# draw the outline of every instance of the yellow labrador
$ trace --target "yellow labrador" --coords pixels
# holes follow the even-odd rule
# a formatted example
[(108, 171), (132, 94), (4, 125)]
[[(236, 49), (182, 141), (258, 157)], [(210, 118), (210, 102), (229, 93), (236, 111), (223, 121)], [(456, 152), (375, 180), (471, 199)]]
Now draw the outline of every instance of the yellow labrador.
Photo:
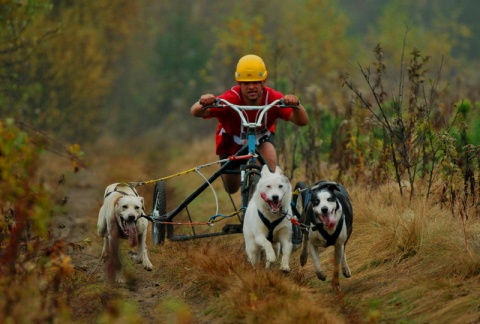
[(108, 186), (105, 191), (104, 202), (99, 212), (97, 227), (98, 236), (105, 238), (102, 253), (102, 257), (106, 258), (108, 255), (107, 274), (110, 279), (115, 279), (120, 282), (119, 276), (121, 271), (121, 265), (119, 255), (119, 243), (120, 239), (128, 239), (131, 247), (138, 246), (137, 255), (132, 255), (132, 260), (137, 263), (142, 263), (144, 269), (150, 271), (154, 268), (148, 257), (146, 243), (148, 220), (144, 217), (144, 198), (140, 197), (135, 189), (125, 184), (115, 183)]

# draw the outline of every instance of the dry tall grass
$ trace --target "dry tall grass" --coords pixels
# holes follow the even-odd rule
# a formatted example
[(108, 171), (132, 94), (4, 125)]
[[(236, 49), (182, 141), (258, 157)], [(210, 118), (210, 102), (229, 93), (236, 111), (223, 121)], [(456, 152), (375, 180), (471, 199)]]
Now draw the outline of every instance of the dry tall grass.
[[(155, 268), (150, 273), (124, 259), (125, 270), (131, 279), (129, 284), (111, 289), (103, 286), (102, 264), (90, 260), (101, 253), (101, 241), (95, 234), (96, 217), (104, 188), (109, 182), (157, 179), (216, 159), (213, 154), (204, 154), (213, 150), (213, 140), (209, 139), (180, 150), (188, 153), (167, 161), (165, 152), (140, 152), (133, 157), (105, 148), (98, 150), (88, 170), (78, 175), (70, 175), (66, 185), (72, 188), (93, 188), (95, 195), (80, 207), (88, 209), (83, 216), (88, 229), (82, 236), (92, 238), (89, 264), (83, 254), (73, 254), (79, 282), (72, 305), (75, 320), (79, 322), (110, 321), (169, 323), (366, 323), (376, 322), (457, 323), (472, 323), (480, 321), (480, 224), (478, 216), (463, 221), (433, 202), (418, 198), (411, 202), (399, 196), (394, 187), (368, 188), (360, 184), (347, 187), (353, 201), (354, 215), (354, 230), (346, 250), (352, 274), (351, 278), (340, 278), (341, 293), (335, 293), (331, 288), (333, 248), (329, 248), (321, 256), (328, 277), (326, 283), (317, 279), (310, 261), (302, 268), (299, 261), (300, 250), (295, 250), (291, 259), (292, 271), (287, 275), (280, 273), (277, 263), (272, 269), (254, 268), (247, 262), (243, 247), (243, 238), (239, 234), (181, 242), (166, 241), (162, 246), (152, 246), (150, 237), (148, 242), (150, 258)], [(175, 197), (187, 194), (193, 183), (185, 176), (166, 181), (171, 204)], [(195, 210), (201, 214), (204, 209), (206, 221), (216, 207), (215, 201), (209, 197), (197, 202)], [(150, 205), (153, 188), (149, 185), (139, 189)], [(220, 185), (216, 189), (221, 207), (225, 204)], [(90, 265), (86, 272), (77, 270), (86, 262)], [(127, 252), (127, 245), (122, 245), (124, 256)], [(118, 161), (128, 161), (125, 165)]]
[[(324, 283), (317, 279), (310, 263), (304, 268), (299, 267), (299, 251), (294, 252), (292, 272), (287, 276), (280, 273), (277, 267), (268, 271), (260, 268), (254, 269), (246, 262), (241, 237), (208, 239), (204, 241), (177, 243), (167, 243), (158, 249), (156, 262), (162, 265), (162, 274), (170, 278), (171, 283), (181, 283), (181, 288), (171, 297), (184, 302), (193, 322), (199, 319), (206, 322), (291, 323), (298, 321), (303, 323), (368, 322), (400, 322), (404, 321), (446, 323), (462, 323), (479, 321), (480, 279), (479, 220), (469, 220), (464, 226), (459, 219), (452, 219), (448, 212), (419, 200), (409, 204), (394, 193), (378, 189), (367, 191), (360, 187), (350, 188), (355, 212), (354, 233), (347, 247), (347, 254), (353, 273), (350, 279), (341, 278), (342, 293), (338, 295), (333, 292), (329, 283), (333, 269), (331, 265), (332, 247), (322, 255), (330, 278)], [(202, 312), (197, 314), (199, 305)]]

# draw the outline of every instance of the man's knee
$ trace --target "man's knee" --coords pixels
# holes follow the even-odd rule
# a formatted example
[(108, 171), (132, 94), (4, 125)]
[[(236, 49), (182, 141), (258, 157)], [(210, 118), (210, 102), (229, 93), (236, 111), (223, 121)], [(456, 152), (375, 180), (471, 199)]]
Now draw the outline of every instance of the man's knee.
[(225, 189), (229, 194), (233, 194), (237, 192), (238, 191), (240, 186), (236, 184), (225, 184)]
[(229, 194), (233, 194), (237, 192), (239, 190), (240, 186), (240, 180), (239, 176), (233, 175), (223, 175), (224, 185), (225, 189)]

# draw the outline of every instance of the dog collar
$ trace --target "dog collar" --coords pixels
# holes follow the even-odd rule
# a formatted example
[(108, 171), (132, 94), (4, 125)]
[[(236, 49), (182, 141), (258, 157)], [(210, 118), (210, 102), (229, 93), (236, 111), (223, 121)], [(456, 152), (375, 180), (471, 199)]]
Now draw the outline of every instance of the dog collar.
[(341, 231), (343, 227), (344, 219), (344, 215), (343, 213), (337, 224), (337, 226), (335, 232), (331, 235), (326, 231), (322, 223), (319, 224), (317, 223), (313, 226), (311, 230), (314, 231), (319, 231), (322, 237), (326, 240), (327, 246), (327, 247), (335, 244), (336, 241), (339, 236)]
[(269, 232), (267, 236), (267, 240), (271, 242), (273, 242), (273, 232), (276, 226), (281, 223), (281, 221), (285, 218), (286, 214), (285, 214), (280, 218), (272, 222), (269, 221), (259, 209), (257, 209), (259, 217), (267, 228), (268, 228)]

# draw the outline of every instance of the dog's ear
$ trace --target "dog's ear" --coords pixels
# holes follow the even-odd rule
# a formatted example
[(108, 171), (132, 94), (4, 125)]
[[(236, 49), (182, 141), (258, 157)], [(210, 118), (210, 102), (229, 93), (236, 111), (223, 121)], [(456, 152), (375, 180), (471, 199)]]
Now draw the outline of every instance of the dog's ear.
[(282, 169), (278, 166), (276, 166), (275, 173), (276, 174), (284, 175), (283, 174), (283, 173)]
[(124, 196), (120, 195), (118, 196), (114, 199), (113, 204), (115, 207), (118, 203), (118, 202), (120, 199), (121, 198)]
[(262, 167), (261, 172), (261, 174), (264, 175), (269, 174), (271, 173), (267, 164), (266, 164)]
[(107, 197), (104, 202), (105, 208), (105, 215), (107, 219), (107, 228), (111, 228), (111, 227), (116, 221), (117, 216), (116, 213), (116, 208), (118, 201), (118, 200), (123, 196), (117, 193), (113, 193), (113, 194)]
[(292, 186), (289, 178), (283, 174), (282, 173), (283, 179), (283, 181), (288, 189), (289, 193), (289, 194), (293, 194), (292, 191)]
[(342, 192), (338, 191), (334, 191), (335, 196), (341, 205), (344, 213), (353, 216), (353, 210), (351, 202), (348, 196), (345, 196)]

